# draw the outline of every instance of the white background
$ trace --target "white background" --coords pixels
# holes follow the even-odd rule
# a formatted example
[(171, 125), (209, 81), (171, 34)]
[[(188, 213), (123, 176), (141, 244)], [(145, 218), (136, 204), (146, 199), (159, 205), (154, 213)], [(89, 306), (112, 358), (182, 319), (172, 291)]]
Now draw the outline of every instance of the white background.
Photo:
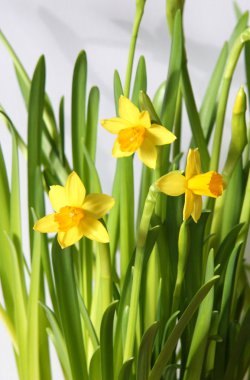
[[(1, 3), (0, 20), (0, 27), (14, 48), (31, 77), (39, 55), (44, 54), (46, 58), (47, 74), (46, 89), (57, 111), (61, 95), (65, 95), (66, 107), (66, 135), (70, 137), (70, 104), (71, 82), (74, 63), (78, 53), (82, 49), (86, 50), (88, 57), (88, 86), (97, 85), (101, 92), (100, 119), (114, 116), (113, 93), (113, 73), (116, 68), (124, 81), (124, 76), (133, 17), (135, 0), (9, 0), (5, 0)], [(228, 0), (186, 0), (184, 23), (190, 73), (198, 106), (199, 106), (212, 70), (224, 41), (228, 38), (235, 24), (235, 18), (232, 1)], [(148, 73), (148, 93), (152, 97), (159, 84), (166, 78), (170, 41), (165, 19), (165, 0), (147, 0), (144, 18), (142, 22), (137, 48), (136, 61), (142, 53), (146, 58)], [(17, 84), (11, 61), (4, 47), (0, 43), (0, 101), (25, 139), (26, 137), (27, 114)], [(104, 193), (110, 193), (115, 164), (110, 154), (114, 138), (100, 127), (98, 141), (97, 167), (100, 174)], [(0, 380), (17, 380), (17, 375), (14, 359), (8, 336), (0, 322)], [(229, 110), (232, 109), (233, 99), (240, 85), (244, 84), (243, 63), (241, 61), (235, 75), (230, 95)], [(6, 157), (10, 157), (11, 144), (8, 134), (4, 132), (4, 125), (0, 123), (0, 141)], [(56, 359), (53, 358), (55, 379), (62, 379)], [(249, 6), (249, 0), (239, 0), (239, 4), (244, 12)], [(230, 133), (230, 110), (226, 119), (226, 130)], [(23, 198), (25, 203), (26, 196), (25, 179), (23, 185)], [(70, 142), (66, 137), (66, 150), (70, 153)], [(187, 120), (185, 126), (185, 133), (190, 134)], [(140, 167), (136, 157), (136, 167)], [(11, 161), (7, 159), (9, 168)], [(20, 162), (24, 168), (24, 161)]]

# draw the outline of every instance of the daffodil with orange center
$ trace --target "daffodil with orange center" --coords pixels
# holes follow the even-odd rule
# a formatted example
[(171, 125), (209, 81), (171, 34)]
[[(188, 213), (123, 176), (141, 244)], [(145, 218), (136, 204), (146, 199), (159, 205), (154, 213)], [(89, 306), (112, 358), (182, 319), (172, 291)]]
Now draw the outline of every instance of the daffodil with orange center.
[(86, 196), (86, 191), (84, 186), (78, 175), (73, 171), (68, 178), (65, 187), (57, 185), (51, 187), (49, 193), (50, 201), (55, 212), (40, 219), (34, 224), (34, 230), (44, 233), (54, 232), (58, 232), (58, 242), (62, 248), (70, 246), (77, 242), (84, 236), (92, 240), (104, 243), (109, 242), (108, 232), (104, 226), (98, 219), (102, 218), (114, 205), (114, 199), (108, 195), (102, 194), (91, 194)]
[(110, 132), (117, 135), (112, 152), (113, 157), (124, 157), (133, 155), (137, 150), (140, 160), (147, 166), (155, 169), (157, 160), (157, 150), (156, 146), (161, 145), (170, 144), (176, 139), (175, 135), (162, 126), (157, 124), (151, 124), (151, 120), (148, 111), (144, 111), (140, 112), (138, 108), (127, 98), (124, 96), (119, 97), (119, 117), (116, 117), (101, 121), (102, 126)]
[(221, 175), (214, 171), (210, 171), (202, 174), (201, 169), (200, 155), (198, 149), (190, 149), (188, 154), (186, 168), (185, 176), (179, 171), (173, 171), (161, 177), (156, 183), (161, 192), (171, 196), (178, 196), (185, 193), (185, 202), (183, 212), (183, 219), (186, 220), (191, 216), (196, 223), (200, 217), (202, 210), (202, 195), (216, 198), (222, 194), (224, 187), (223, 179)]

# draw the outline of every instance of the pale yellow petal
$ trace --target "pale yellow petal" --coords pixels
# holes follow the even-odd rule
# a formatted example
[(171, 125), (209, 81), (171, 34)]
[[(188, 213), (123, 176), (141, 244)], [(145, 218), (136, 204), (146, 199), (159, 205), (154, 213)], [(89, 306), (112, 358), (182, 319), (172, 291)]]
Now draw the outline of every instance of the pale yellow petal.
[(80, 226), (76, 226), (71, 228), (66, 232), (58, 232), (57, 240), (61, 247), (61, 248), (65, 248), (70, 246), (74, 244), (80, 240), (83, 236), (83, 230)]
[(197, 223), (201, 215), (202, 209), (202, 197), (198, 195), (194, 195), (194, 202), (193, 211), (191, 215), (192, 215), (193, 220)]
[(142, 162), (147, 166), (154, 169), (156, 167), (157, 157), (157, 150), (154, 144), (147, 138), (145, 138), (142, 144), (138, 150), (138, 155)]
[(149, 111), (142, 111), (139, 116), (139, 125), (142, 126), (147, 129), (151, 127), (151, 121), (150, 116), (148, 112)]
[(178, 196), (184, 193), (186, 188), (186, 180), (184, 176), (182, 175), (180, 171), (173, 171), (163, 176), (156, 182), (156, 186), (160, 189), (160, 191), (168, 195), (173, 196)]
[(61, 208), (67, 205), (67, 198), (66, 194), (65, 187), (57, 185), (54, 185), (50, 187), (49, 196), (50, 201), (52, 206), (54, 210), (58, 212)]
[(55, 217), (54, 219), (55, 214), (50, 214), (38, 220), (35, 224), (33, 228), (36, 231), (43, 232), (41, 233), (57, 232), (58, 230), (59, 225), (58, 224), (55, 220)]
[(186, 220), (187, 220), (192, 213), (193, 212), (194, 204), (194, 197), (193, 193), (189, 190), (186, 190), (185, 196), (185, 200), (183, 212), (183, 219)]
[(123, 129), (127, 129), (125, 128), (131, 127), (132, 124), (128, 121), (117, 117), (113, 118), (112, 118), (104, 120), (101, 121), (101, 125), (112, 134), (117, 134)]
[(139, 119), (140, 113), (139, 109), (126, 97), (124, 96), (120, 96), (119, 101), (119, 114), (120, 118), (124, 119), (134, 124), (137, 124)]
[(113, 207), (115, 202), (114, 198), (105, 194), (91, 194), (86, 196), (85, 201), (84, 199), (83, 209), (91, 213), (94, 218), (98, 219), (102, 217)]
[(216, 198), (217, 197), (221, 195), (224, 189), (224, 185), (222, 176), (216, 172), (212, 171), (209, 171), (209, 172), (202, 174), (197, 175), (189, 179), (187, 185), (188, 187), (194, 194), (207, 196)]
[(163, 145), (172, 143), (175, 139), (176, 141), (176, 136), (171, 132), (164, 127), (159, 125), (153, 124), (150, 129), (149, 129), (146, 131), (147, 137), (151, 140), (154, 145)]
[(86, 216), (81, 222), (81, 226), (84, 236), (85, 236), (90, 239), (96, 241), (103, 243), (105, 243), (109, 242), (109, 237), (108, 233), (106, 229), (100, 221), (89, 216)]
[(118, 139), (116, 139), (112, 150), (112, 156), (118, 158), (123, 157), (127, 157), (133, 155), (134, 152), (130, 152), (122, 151), (120, 147), (120, 145)]
[(194, 149), (189, 149), (189, 150), (187, 158), (186, 170), (185, 173), (186, 179), (189, 179), (194, 176), (201, 173), (201, 166), (200, 155), (198, 149), (198, 148)]
[(70, 206), (81, 207), (84, 201), (86, 192), (85, 188), (81, 180), (74, 170), (68, 177), (65, 188), (67, 197), (68, 206)]

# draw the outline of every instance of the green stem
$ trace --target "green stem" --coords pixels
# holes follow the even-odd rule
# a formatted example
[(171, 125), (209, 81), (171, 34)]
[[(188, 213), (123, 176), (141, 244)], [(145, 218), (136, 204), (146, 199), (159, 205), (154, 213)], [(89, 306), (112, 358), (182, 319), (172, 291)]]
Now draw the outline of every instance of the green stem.
[(233, 74), (241, 52), (245, 42), (250, 39), (250, 27), (242, 33), (236, 41), (234, 45), (230, 55), (228, 61), (225, 71), (222, 84), (221, 93), (219, 99), (218, 109), (216, 119), (216, 124), (214, 136), (213, 147), (210, 163), (210, 170), (216, 170), (218, 169), (220, 154), (224, 122), (226, 109), (229, 92)]
[(142, 216), (138, 234), (138, 239), (136, 251), (132, 285), (130, 304), (129, 310), (127, 332), (125, 341), (124, 356), (124, 362), (128, 360), (133, 354), (136, 324), (139, 298), (141, 281), (142, 271), (144, 259), (144, 249), (147, 236), (150, 225), (150, 221), (154, 210), (157, 197), (158, 193), (158, 189), (153, 185), (152, 185), (149, 190), (148, 196), (147, 196)]
[(134, 21), (131, 39), (130, 44), (128, 60), (127, 65), (126, 75), (124, 87), (124, 96), (129, 97), (131, 80), (133, 64), (136, 44), (138, 33), (140, 25), (144, 11), (144, 5), (143, 7), (139, 7), (136, 9), (136, 13)]

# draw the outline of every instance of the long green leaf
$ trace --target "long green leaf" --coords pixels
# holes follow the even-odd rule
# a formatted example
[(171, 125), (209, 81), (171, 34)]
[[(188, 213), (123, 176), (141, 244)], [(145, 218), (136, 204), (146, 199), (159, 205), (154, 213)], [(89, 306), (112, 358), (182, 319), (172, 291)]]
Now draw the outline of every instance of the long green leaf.
[(95, 162), (97, 135), (98, 117), (99, 105), (100, 93), (98, 88), (96, 87), (92, 87), (90, 91), (88, 100), (87, 119), (87, 127), (86, 142), (86, 146), (90, 155), (91, 159)]
[(40, 212), (37, 212), (35, 199), (36, 177), (36, 172), (41, 163), (41, 152), (42, 130), (42, 122), (44, 103), (45, 79), (45, 61), (43, 55), (39, 60), (34, 73), (31, 84), (30, 94), (29, 101), (28, 124), (28, 194), (29, 220), (30, 243), (32, 248), (33, 236), (32, 230), (33, 228), (33, 220), (31, 211), (32, 207), (38, 216)]
[(142, 338), (139, 350), (137, 365), (136, 378), (138, 380), (144, 380), (148, 378), (148, 376), (151, 366), (152, 354), (154, 341), (159, 328), (159, 322), (156, 322), (152, 325), (151, 325)]
[(145, 59), (142, 55), (139, 60), (135, 76), (133, 91), (132, 96), (132, 101), (138, 108), (139, 104), (139, 95), (140, 91), (142, 91), (146, 92), (147, 90), (147, 79), (146, 66)]
[(213, 276), (207, 283), (203, 285), (195, 295), (183, 313), (181, 317), (169, 336), (167, 341), (164, 346), (161, 352), (157, 358), (155, 363), (149, 375), (149, 380), (159, 380), (164, 371), (167, 364), (175, 348), (180, 337), (197, 309), (210, 290), (213, 286), (216, 281), (218, 280), (219, 276)]
[(62, 251), (58, 245), (56, 238), (53, 243), (52, 252), (52, 258), (59, 309), (61, 322), (70, 363), (73, 380), (88, 379), (86, 357), (84, 348), (79, 306), (75, 280), (74, 275), (72, 258), (73, 251), (68, 248)]
[(73, 76), (72, 87), (72, 115), (71, 113), (72, 121), (72, 150), (73, 164), (74, 168), (80, 177), (85, 181), (85, 176), (83, 172), (83, 160), (82, 145), (86, 140), (86, 95), (87, 71), (87, 61), (86, 54), (83, 50), (79, 54), (75, 64)]
[[(208, 336), (212, 316), (214, 296), (214, 289), (212, 288), (206, 297), (200, 305), (197, 320), (196, 322), (191, 344), (186, 365), (186, 370), (183, 379), (186, 380), (190, 380), (197, 379), (201, 378), (201, 374)], [(206, 272), (205, 281), (207, 281), (213, 276), (214, 272), (214, 254), (213, 250), (211, 250), (208, 257), (207, 268)]]
[(113, 333), (112, 335), (113, 327), (113, 323), (115, 310), (117, 305), (117, 301), (114, 301), (106, 310), (103, 317), (101, 324), (100, 338), (101, 358), (102, 380), (114, 380), (113, 357)]

